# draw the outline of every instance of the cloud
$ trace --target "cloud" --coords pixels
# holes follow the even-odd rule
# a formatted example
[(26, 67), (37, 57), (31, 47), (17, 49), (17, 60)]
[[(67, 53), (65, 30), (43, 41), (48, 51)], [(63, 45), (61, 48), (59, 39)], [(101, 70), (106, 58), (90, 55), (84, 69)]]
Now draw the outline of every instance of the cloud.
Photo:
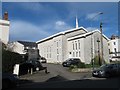
[(55, 24), (54, 29), (58, 31), (64, 31), (68, 29), (72, 28), (72, 27), (63, 21), (59, 21), (61, 20), (55, 22)]
[(45, 9), (44, 8), (42, 4), (34, 2), (31, 3), (31, 2), (27, 3), (23, 3), (19, 4), (21, 6), (18, 6), (27, 10), (36, 11), (38, 11)]
[(100, 16), (100, 14), (103, 14), (100, 12), (96, 12), (98, 13), (90, 13), (86, 15), (86, 20), (91, 20), (95, 21), (99, 20)]
[(41, 38), (44, 38), (45, 34), (46, 36), (50, 34), (49, 32), (48, 34), (48, 32), (44, 30), (45, 29), (39, 26), (37, 26), (31, 23), (23, 21), (17, 21), (19, 20), (15, 21), (11, 21), (10, 30), (10, 38), (12, 41), (21, 40), (26, 40), (35, 41)]
[(64, 26), (66, 23), (62, 21), (58, 21), (57, 20), (56, 25), (60, 26)]
[(89, 31), (92, 31), (97, 29), (99, 28), (93, 27), (89, 27), (85, 28)]
[(10, 31), (10, 41), (24, 40), (33, 41), (37, 41), (41, 39), (45, 38), (56, 33), (61, 32), (59, 31), (64, 31), (71, 28), (70, 26), (63, 21), (59, 21), (59, 20), (55, 22), (54, 21), (46, 23), (45, 25), (35, 25), (32, 23), (24, 21), (16, 20), (12, 21), (11, 20)]

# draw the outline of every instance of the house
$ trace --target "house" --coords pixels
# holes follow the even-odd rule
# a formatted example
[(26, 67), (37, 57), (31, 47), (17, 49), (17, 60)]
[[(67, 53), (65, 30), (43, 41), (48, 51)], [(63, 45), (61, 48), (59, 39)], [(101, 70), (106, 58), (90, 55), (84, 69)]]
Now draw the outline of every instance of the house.
[(4, 44), (8, 44), (9, 40), (9, 35), (10, 21), (8, 19), (8, 12), (5, 12), (4, 15), (3, 21), (1, 18), (0, 21), (0, 42), (1, 40)]
[(28, 61), (29, 59), (38, 58), (38, 53), (37, 44), (35, 42), (21, 41), (15, 41), (17, 42), (13, 42), (9, 44), (9, 49), (10, 47), (12, 51), (20, 54), (24, 56), (26, 54), (28, 54)]
[(108, 43), (109, 53), (109, 57), (111, 61), (120, 61), (120, 42), (119, 44), (120, 40), (120, 37), (118, 36), (112, 35)]
[[(98, 55), (98, 49), (99, 47), (99, 51), (101, 55), (101, 51), (100, 48), (101, 50), (100, 46), (101, 48), (101, 43), (99, 43), (99, 46), (97, 40), (99, 39), (100, 41), (101, 34), (99, 30), (97, 30), (89, 32), (83, 27), (78, 27), (78, 21), (76, 18), (76, 28), (71, 29), (63, 32), (60, 32), (58, 33), (43, 39), (36, 42), (38, 45), (39, 53), (41, 56), (46, 58), (48, 63), (61, 63), (67, 59), (71, 57), (77, 57), (81, 59), (81, 61), (87, 64), (89, 64), (90, 63), (92, 58), (92, 53), (94, 57), (97, 55)], [(109, 62), (108, 58), (109, 58), (108, 48), (108, 44), (107, 43), (109, 39), (104, 35), (102, 35), (103, 39), (103, 43), (104, 44), (103, 46), (104, 54), (103, 56), (105, 61), (106, 59), (106, 62)], [(92, 40), (91, 38), (92, 36)], [(92, 47), (92, 51), (91, 49)]]

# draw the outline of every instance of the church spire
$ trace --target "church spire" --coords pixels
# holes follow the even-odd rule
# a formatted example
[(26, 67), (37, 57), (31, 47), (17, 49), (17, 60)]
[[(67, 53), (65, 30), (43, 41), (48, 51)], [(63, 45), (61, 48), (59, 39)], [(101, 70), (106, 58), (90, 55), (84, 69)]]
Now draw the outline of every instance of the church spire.
[(76, 28), (78, 28), (78, 19), (76, 14)]

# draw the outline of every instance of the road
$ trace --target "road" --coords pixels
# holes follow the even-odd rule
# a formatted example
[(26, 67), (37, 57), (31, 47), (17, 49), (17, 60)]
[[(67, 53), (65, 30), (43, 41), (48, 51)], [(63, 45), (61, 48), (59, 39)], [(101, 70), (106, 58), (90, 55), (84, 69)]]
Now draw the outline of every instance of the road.
[(43, 66), (47, 66), (49, 72), (50, 72), (49, 74), (45, 74), (44, 71), (37, 72), (32, 75), (28, 74), (21, 77), (19, 78), (24, 79), (21, 83), (17, 88), (17, 89), (24, 88), (118, 88), (119, 86), (119, 82), (120, 78), (112, 78), (108, 79), (102, 78), (94, 78), (92, 77), (90, 72), (84, 73), (74, 73), (69, 71), (68, 68), (62, 67), (62, 65), (54, 64), (43, 64)]
[[(34, 82), (40, 82), (53, 81), (51, 80), (56, 81), (59, 80), (57, 81), (62, 80), (77, 80), (86, 78), (90, 78), (91, 77), (91, 73), (90, 72), (86, 73), (76, 73), (70, 72), (68, 68), (61, 66), (63, 65), (55, 64), (44, 64), (42, 65), (48, 68), (48, 72), (51, 72), (49, 74), (45, 74), (44, 71), (40, 71), (33, 74), (34, 75), (28, 74), (20, 77), (21, 79), (25, 79), (30, 80)], [(56, 80), (54, 77), (57, 77)], [(54, 80), (52, 79), (54, 78)]]

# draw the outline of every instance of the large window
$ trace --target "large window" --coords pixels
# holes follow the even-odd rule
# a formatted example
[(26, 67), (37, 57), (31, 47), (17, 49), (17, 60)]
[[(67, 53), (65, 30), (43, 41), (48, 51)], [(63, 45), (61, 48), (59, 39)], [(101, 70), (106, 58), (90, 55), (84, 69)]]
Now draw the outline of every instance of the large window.
[(79, 58), (81, 55), (80, 54), (80, 50), (79, 53)]
[(78, 40), (78, 46), (80, 50), (80, 40)]
[(76, 52), (76, 57), (78, 57), (78, 52)]
[(58, 41), (57, 43), (57, 48), (58, 46)]
[(117, 52), (115, 47), (114, 50), (116, 52)]
[(75, 57), (75, 53), (73, 51), (73, 57)]
[(74, 49), (74, 42), (72, 42), (73, 44), (73, 51)]
[(114, 45), (116, 45), (116, 42), (114, 42)]
[(57, 54), (59, 54), (58, 48), (57, 50)]
[(109, 55), (110, 53), (110, 48), (109, 50)]
[(77, 51), (77, 42), (75, 40), (76, 49)]

